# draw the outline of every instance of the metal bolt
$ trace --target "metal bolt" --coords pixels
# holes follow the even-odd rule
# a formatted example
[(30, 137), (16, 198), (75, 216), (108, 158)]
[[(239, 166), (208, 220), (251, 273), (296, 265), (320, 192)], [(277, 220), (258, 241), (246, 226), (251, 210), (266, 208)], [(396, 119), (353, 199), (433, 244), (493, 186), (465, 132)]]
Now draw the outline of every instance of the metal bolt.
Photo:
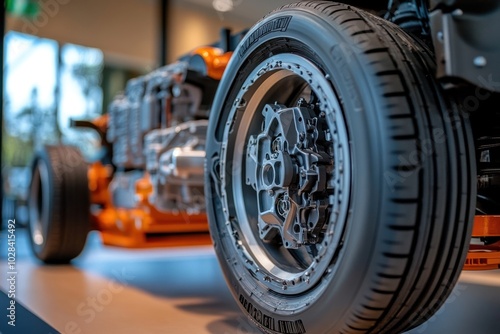
[(461, 16), (465, 13), (460, 9), (457, 9), (453, 11), (452, 14), (454, 16)]
[(441, 42), (445, 41), (444, 40), (444, 33), (441, 31), (440, 30), (437, 34), (437, 39)]
[(172, 89), (172, 93), (174, 97), (179, 97), (182, 93), (182, 89), (179, 85), (175, 85)]
[(247, 104), (245, 99), (238, 99), (237, 104), (237, 108), (242, 108), (246, 107), (246, 103)]
[(274, 196), (274, 191), (272, 190), (268, 190), (269, 197), (270, 196)]
[(487, 60), (486, 58), (482, 56), (477, 56), (479, 57), (474, 58), (474, 65), (479, 68), (482, 68), (486, 66), (487, 64)]

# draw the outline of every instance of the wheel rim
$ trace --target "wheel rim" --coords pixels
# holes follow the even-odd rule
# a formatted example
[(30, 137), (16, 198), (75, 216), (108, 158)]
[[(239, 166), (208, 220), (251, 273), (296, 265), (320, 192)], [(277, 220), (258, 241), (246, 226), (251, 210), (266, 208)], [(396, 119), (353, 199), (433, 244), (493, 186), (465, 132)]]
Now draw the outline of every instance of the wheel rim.
[(46, 227), (44, 222), (48, 222), (49, 202), (50, 197), (49, 188), (49, 175), (47, 166), (40, 161), (38, 161), (33, 173), (33, 177), (30, 190), (29, 209), (29, 221), (31, 233), (31, 238), (34, 245), (38, 247), (43, 245), (45, 241), (45, 233)]
[(312, 288), (326, 275), (334, 271), (334, 261), (339, 252), (347, 215), (350, 190), (351, 173), (348, 134), (339, 101), (326, 75), (315, 65), (301, 56), (292, 54), (279, 54), (258, 65), (248, 77), (238, 93), (229, 115), (224, 135), (221, 159), (221, 195), (227, 228), (234, 241), (235, 248), (242, 261), (253, 276), (268, 288), (281, 294), (297, 294)]

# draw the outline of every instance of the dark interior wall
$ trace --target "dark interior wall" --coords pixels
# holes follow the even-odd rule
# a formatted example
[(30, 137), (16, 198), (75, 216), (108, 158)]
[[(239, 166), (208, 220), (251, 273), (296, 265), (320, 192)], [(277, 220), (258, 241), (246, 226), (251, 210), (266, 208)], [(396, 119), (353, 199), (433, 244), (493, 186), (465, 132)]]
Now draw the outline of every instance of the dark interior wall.
[[(90, 47), (95, 47), (103, 50), (107, 62), (129, 66), (146, 71), (155, 67), (158, 56), (157, 55), (156, 45), (158, 41), (158, 9), (157, 0), (72, 0), (55, 2), (49, 1), (41, 1), (41, 11), (38, 17), (30, 20), (11, 16), (7, 18), (7, 31), (13, 30), (56, 40), (62, 44), (67, 43), (72, 43)], [(57, 7), (52, 8), (42, 5), (46, 3), (58, 3)]]
[(377, 11), (381, 11), (387, 9), (388, 1), (390, 0), (349, 0), (341, 1), (343, 0), (339, 1), (341, 2), (352, 5), (358, 7), (364, 8), (368, 8)]

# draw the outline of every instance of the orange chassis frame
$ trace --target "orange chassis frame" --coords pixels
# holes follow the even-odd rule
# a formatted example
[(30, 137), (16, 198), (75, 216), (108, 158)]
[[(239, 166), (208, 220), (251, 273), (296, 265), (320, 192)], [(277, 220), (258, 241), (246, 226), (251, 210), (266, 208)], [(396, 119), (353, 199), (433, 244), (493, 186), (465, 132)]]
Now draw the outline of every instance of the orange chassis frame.
[[(192, 245), (208, 245), (212, 243), (208, 231), (207, 218), (205, 214), (191, 214), (181, 211), (174, 213), (166, 213), (158, 211), (148, 200), (148, 196), (152, 193), (153, 189), (148, 175), (146, 175), (136, 183), (136, 192), (137, 206), (133, 209), (115, 208), (108, 189), (113, 175), (112, 167), (96, 162), (91, 165), (88, 172), (88, 176), (92, 207), (97, 205), (99, 209), (91, 212), (92, 228), (101, 232), (103, 244), (129, 248), (170, 247)], [(206, 67), (206, 75), (216, 80), (220, 80), (233, 52), (224, 52), (218, 48), (208, 46), (196, 49), (191, 53), (191, 57), (201, 57)], [(92, 121), (93, 125), (99, 130), (101, 134), (105, 134), (108, 126), (108, 116), (104, 115)], [(168, 114), (169, 108), (167, 103), (166, 113)]]
[[(500, 241), (490, 245), (470, 245), (469, 251), (464, 268), (466, 270), (481, 270), (500, 269)], [(472, 237), (476, 238), (485, 237), (500, 237), (500, 216), (493, 216), (476, 216), (474, 222)]]
[[(91, 196), (91, 203), (101, 208), (91, 214), (93, 229), (100, 231), (104, 245), (108, 245), (131, 248), (168, 247), (202, 245), (211, 245), (211, 239), (208, 233), (207, 218), (205, 214), (199, 214), (191, 215), (181, 211), (177, 213), (165, 213), (159, 211), (149, 203), (148, 197), (154, 190), (147, 174), (136, 183), (136, 195), (138, 205), (133, 209), (114, 208), (108, 188), (112, 178), (113, 168), (98, 162), (91, 164), (88, 173), (89, 185)], [(466, 270), (488, 270), (500, 268), (500, 241), (489, 245), (471, 245), (464, 268)], [(213, 79), (220, 80), (232, 54), (231, 52), (224, 53), (219, 49), (211, 47), (202, 47), (194, 51), (191, 55), (201, 57), (206, 65), (206, 74)], [(500, 216), (476, 216), (472, 234), (473, 238), (490, 237), (500, 237)], [(108, 119), (106, 115), (93, 121), (95, 126), (105, 133)]]

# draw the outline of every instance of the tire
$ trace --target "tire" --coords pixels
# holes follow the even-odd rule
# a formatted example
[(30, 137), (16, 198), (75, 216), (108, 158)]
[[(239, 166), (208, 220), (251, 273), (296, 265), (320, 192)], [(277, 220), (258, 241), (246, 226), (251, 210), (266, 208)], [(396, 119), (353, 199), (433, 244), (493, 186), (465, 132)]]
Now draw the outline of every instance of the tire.
[(32, 166), (32, 178), (29, 195), (29, 230), (32, 249), (37, 258), (46, 263), (55, 264), (66, 264), (79, 255), (84, 248), (87, 236), (90, 230), (90, 198), (87, 175), (88, 166), (77, 148), (65, 146), (47, 146), (35, 154)]
[(429, 50), (396, 26), (355, 7), (328, 1), (309, 1), (287, 5), (271, 13), (252, 28), (237, 48), (220, 84), (211, 113), (207, 137), (206, 166), (206, 197), (210, 229), (219, 261), (232, 294), (248, 319), (265, 333), (399, 333), (422, 324), (438, 310), (454, 287), (466, 257), (474, 213), (475, 189), (475, 167), (473, 142), (467, 115), (442, 90), (434, 79), (435, 63)]

